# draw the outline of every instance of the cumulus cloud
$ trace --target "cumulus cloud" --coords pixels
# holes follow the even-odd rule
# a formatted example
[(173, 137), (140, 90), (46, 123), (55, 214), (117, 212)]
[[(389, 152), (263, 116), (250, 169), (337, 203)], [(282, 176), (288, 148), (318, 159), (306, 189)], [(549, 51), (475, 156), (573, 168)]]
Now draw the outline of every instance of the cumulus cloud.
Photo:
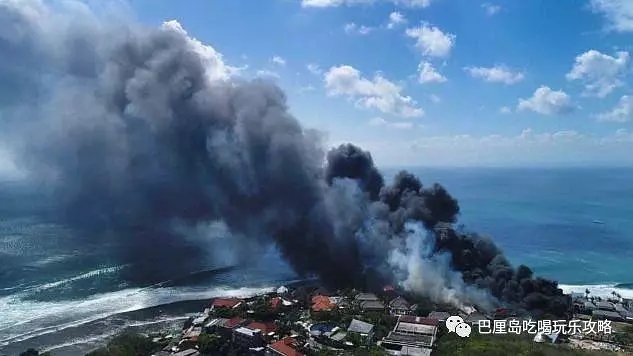
[(363, 25), (357, 25), (356, 23), (352, 22), (353, 23), (348, 23), (344, 25), (344, 29), (345, 33), (353, 35), (366, 35), (372, 32), (374, 28)]
[(600, 121), (604, 121), (622, 123), (630, 121), (633, 117), (633, 98), (627, 95), (623, 95), (620, 99), (617, 105), (611, 110), (605, 113), (599, 114), (597, 118)]
[(423, 110), (417, 107), (417, 102), (410, 97), (402, 94), (403, 88), (385, 78), (379, 72), (371, 79), (363, 77), (360, 71), (350, 65), (333, 66), (325, 73), (324, 78), (326, 90), (327, 94), (331, 96), (344, 96), (355, 101), (357, 106), (369, 109), (376, 109), (382, 112), (403, 117), (418, 117), (424, 114)]
[(559, 91), (555, 91), (546, 86), (540, 86), (529, 99), (520, 99), (516, 110), (529, 110), (544, 115), (556, 115), (568, 113), (574, 109), (574, 105), (572, 104), (570, 96), (561, 90)]
[(518, 83), (522, 81), (525, 77), (523, 73), (514, 71), (504, 65), (497, 65), (492, 67), (469, 67), (463, 68), (474, 78), (481, 79), (487, 82), (494, 83), (501, 83), (509, 85)]
[(370, 5), (378, 3), (390, 3), (399, 6), (410, 8), (423, 8), (427, 7), (431, 4), (432, 0), (301, 0), (302, 7), (310, 7), (319, 8), (336, 7), (344, 5), (346, 6), (361, 5)]
[(430, 62), (426, 61), (421, 61), (418, 67), (418, 81), (421, 83), (442, 83), (447, 81), (447, 78), (440, 74)]
[(370, 126), (381, 127), (386, 127), (398, 129), (409, 129), (414, 127), (414, 123), (409, 121), (392, 122), (380, 117), (375, 117), (369, 120), (369, 124)]
[(416, 41), (415, 47), (425, 56), (441, 58), (449, 57), (451, 51), (455, 44), (456, 37), (454, 34), (446, 33), (439, 29), (439, 28), (426, 23), (424, 23), (418, 27), (408, 28), (405, 33), (409, 37), (414, 38)]
[(613, 57), (594, 50), (590, 50), (576, 57), (573, 67), (566, 77), (569, 81), (582, 81), (585, 85), (585, 95), (594, 96), (602, 98), (608, 95), (615, 89), (623, 85), (623, 80), (626, 74), (630, 56), (628, 52), (619, 52)]
[(407, 21), (403, 14), (400, 12), (395, 11), (391, 13), (390, 13), (388, 22), (387, 27), (388, 29), (392, 29), (398, 27), (398, 26), (406, 23)]
[(607, 28), (610, 30), (620, 32), (629, 32), (633, 31), (633, 3), (629, 0), (590, 0), (591, 6), (594, 12), (602, 14), (605, 18), (607, 22)]
[(285, 66), (286, 64), (286, 60), (283, 58), (279, 56), (274, 56), (271, 58), (271, 62), (277, 65), (281, 66)]
[(489, 3), (485, 3), (480, 6), (485, 10), (485, 11), (487, 15), (491, 16), (495, 15), (501, 11), (501, 6)]

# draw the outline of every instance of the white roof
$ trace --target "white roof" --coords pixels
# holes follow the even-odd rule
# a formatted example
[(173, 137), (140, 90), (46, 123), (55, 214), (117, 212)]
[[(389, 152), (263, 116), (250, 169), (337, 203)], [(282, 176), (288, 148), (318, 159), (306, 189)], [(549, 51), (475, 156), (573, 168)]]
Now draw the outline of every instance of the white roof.
[(350, 324), (348, 328), (349, 333), (350, 332), (355, 332), (363, 334), (367, 334), (371, 332), (373, 330), (374, 326), (374, 325), (355, 319), (353, 319)]
[(258, 329), (251, 329), (244, 327), (240, 327), (236, 329), (235, 332), (251, 336), (257, 335), (261, 331)]
[(435, 326), (413, 323), (401, 322), (397, 324), (395, 331), (400, 332), (414, 333), (416, 334), (433, 335), (436, 328)]

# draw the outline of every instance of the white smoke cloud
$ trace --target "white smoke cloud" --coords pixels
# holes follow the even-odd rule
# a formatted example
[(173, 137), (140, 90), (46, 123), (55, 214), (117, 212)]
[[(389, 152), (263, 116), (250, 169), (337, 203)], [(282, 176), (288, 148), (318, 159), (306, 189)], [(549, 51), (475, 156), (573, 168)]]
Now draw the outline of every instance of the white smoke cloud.
[(469, 307), (466, 302), (487, 308), (494, 304), (494, 299), (488, 291), (465, 284), (460, 273), (453, 270), (450, 265), (450, 254), (433, 254), (433, 237), (419, 224), (410, 223), (405, 225), (408, 233), (401, 246), (390, 251), (388, 261), (395, 270), (401, 287), (410, 292), (427, 296), (436, 302), (451, 304), (462, 309)]

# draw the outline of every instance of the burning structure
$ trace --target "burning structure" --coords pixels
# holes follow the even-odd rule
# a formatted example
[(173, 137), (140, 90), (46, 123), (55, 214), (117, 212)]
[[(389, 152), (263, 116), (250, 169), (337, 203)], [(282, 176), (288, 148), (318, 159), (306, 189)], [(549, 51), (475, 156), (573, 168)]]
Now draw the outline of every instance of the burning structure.
[[(348, 143), (326, 152), (319, 133), (306, 129), (289, 113), (283, 90), (265, 80), (241, 80), (214, 49), (193, 38), (174, 20), (152, 29), (95, 15), (84, 3), (68, 1), (54, 7), (37, 0), (0, 0), (0, 47), (5, 55), (0, 60), (0, 79), (14, 90), (1, 92), (0, 140), (10, 147), (19, 165), (53, 188), (60, 219), (83, 235), (117, 241), (119, 257), (135, 261), (130, 280), (142, 282), (164, 279), (163, 258), (176, 259), (185, 248), (190, 262), (193, 249), (188, 232), (202, 225), (218, 221), (225, 225), (240, 250), (251, 250), (274, 244), (299, 275), (317, 274), (327, 286), (383, 287), (388, 282), (408, 291), (459, 306), (469, 302), (488, 309), (503, 304), (558, 314), (567, 308), (565, 299), (555, 282), (534, 277), (527, 266), (512, 267), (491, 240), (453, 227), (460, 212), (458, 202), (440, 184), (425, 185), (411, 173), (401, 172), (387, 184), (367, 151)], [(217, 252), (228, 253), (222, 246), (215, 246)], [(193, 245), (211, 243), (197, 240)]]

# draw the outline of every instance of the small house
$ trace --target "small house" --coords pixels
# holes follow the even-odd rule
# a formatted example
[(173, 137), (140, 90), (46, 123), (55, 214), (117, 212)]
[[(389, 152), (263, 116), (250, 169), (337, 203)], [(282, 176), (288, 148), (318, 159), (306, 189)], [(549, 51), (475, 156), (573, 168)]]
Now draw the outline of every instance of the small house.
[(358, 335), (368, 346), (371, 344), (374, 337), (374, 325), (369, 323), (364, 322), (356, 319), (353, 319), (350, 324), (347, 330), (347, 335)]
[(441, 322), (445, 322), (451, 315), (450, 313), (446, 312), (436, 311), (432, 311), (434, 312), (429, 313), (428, 318), (437, 320)]
[(375, 294), (371, 293), (358, 293), (360, 294), (356, 295), (355, 299), (357, 302), (372, 301), (379, 301), (379, 299)]
[(300, 351), (299, 353), (300, 346), (298, 342), (294, 338), (290, 337), (285, 338), (280, 340), (274, 343), (270, 344), (267, 348), (268, 354), (278, 356), (304, 356)]
[(382, 312), (385, 310), (385, 306), (381, 301), (377, 300), (369, 300), (361, 302), (360, 307), (364, 312)]
[(394, 299), (390, 301), (388, 305), (389, 307), (390, 313), (395, 316), (407, 315), (411, 313), (411, 306), (409, 302), (407, 300), (400, 296), (399, 296)]

